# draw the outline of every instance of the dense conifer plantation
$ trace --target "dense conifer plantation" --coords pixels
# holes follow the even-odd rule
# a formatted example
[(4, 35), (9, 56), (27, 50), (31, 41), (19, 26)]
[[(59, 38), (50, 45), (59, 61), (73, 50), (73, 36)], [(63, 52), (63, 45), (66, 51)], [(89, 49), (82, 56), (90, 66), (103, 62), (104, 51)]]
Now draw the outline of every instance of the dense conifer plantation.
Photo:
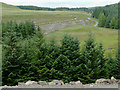
[(7, 23), (3, 23), (3, 38), (2, 36), (3, 46), (2, 50), (3, 52), (3, 59), (2, 57), (3, 63), (3, 70), (2, 68), (3, 74), (2, 78), (3, 80), (3, 85), (15, 85), (19, 82), (25, 82), (29, 80), (40, 81), (40, 80), (45, 81), (51, 81), (54, 79), (62, 80), (65, 82), (76, 81), (80, 80), (83, 83), (91, 83), (95, 82), (96, 79), (101, 78), (111, 78), (109, 77), (113, 76), (116, 78), (120, 78), (119, 74), (119, 65), (118, 52), (114, 58), (109, 56), (105, 57), (104, 54), (104, 50), (102, 44), (96, 43), (92, 36), (89, 36), (88, 40), (86, 40), (84, 46), (80, 48), (80, 44), (79, 40), (69, 35), (65, 35), (61, 41), (60, 45), (56, 44), (55, 40), (50, 41), (52, 42), (47, 43), (45, 42), (43, 33), (41, 31), (40, 27), (35, 28), (35, 25), (31, 22), (27, 22), (18, 24), (12, 21)]

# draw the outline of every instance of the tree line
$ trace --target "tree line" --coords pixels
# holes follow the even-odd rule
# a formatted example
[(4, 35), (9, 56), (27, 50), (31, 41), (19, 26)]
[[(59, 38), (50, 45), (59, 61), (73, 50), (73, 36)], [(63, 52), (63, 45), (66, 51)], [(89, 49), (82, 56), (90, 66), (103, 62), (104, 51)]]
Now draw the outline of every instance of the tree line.
[[(90, 34), (88, 39), (86, 40), (84, 45), (80, 47), (80, 43), (79, 40), (69, 35), (65, 35), (61, 41), (60, 45), (59, 45), (54, 41), (56, 40), (52, 40), (49, 42), (45, 42), (44, 35), (41, 31), (40, 27), (34, 27), (34, 23), (30, 22), (22, 23), (18, 24), (12, 21), (7, 23), (3, 23), (3, 34), (2, 39), (3, 43), (2, 54), (2, 84), (5, 85), (15, 85), (19, 82), (25, 82), (29, 80), (40, 81), (51, 81), (54, 79), (62, 80), (65, 82), (76, 81), (80, 80), (83, 84), (90, 83), (94, 83), (96, 79), (103, 78), (109, 79), (112, 75), (116, 78), (120, 78), (119, 65), (119, 58), (118, 60), (119, 55), (117, 51), (116, 56), (117, 57), (105, 56), (104, 57), (104, 52), (103, 45), (100, 43), (96, 43), (92, 36), (92, 34)], [(23, 26), (25, 26), (25, 29), (23, 29)]]
[(86, 8), (74, 8), (62, 7), (54, 8), (44, 7), (30, 6), (16, 6), (20, 8), (20, 9), (31, 10), (38, 10), (51, 11), (81, 11), (92, 12), (92, 9)]
[(92, 17), (96, 18), (100, 21), (99, 22), (98, 26), (103, 27), (114, 29), (119, 29), (119, 26), (118, 21), (119, 23), (118, 19), (119, 21), (118, 16), (118, 4), (114, 4), (112, 5), (108, 5), (104, 7), (96, 7), (92, 14)]

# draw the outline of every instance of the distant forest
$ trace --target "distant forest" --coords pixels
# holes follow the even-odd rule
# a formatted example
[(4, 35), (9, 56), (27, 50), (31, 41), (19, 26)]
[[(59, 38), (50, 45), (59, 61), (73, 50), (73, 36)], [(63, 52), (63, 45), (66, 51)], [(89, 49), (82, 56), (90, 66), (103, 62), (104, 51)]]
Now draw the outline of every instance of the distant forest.
[(65, 7), (53, 8), (44, 7), (30, 6), (17, 6), (21, 9), (32, 10), (39, 10), (52, 11), (81, 11), (92, 12), (94, 8), (88, 9), (90, 8), (69, 8)]
[(103, 27), (115, 29), (119, 29), (118, 20), (118, 4), (114, 4), (112, 5), (108, 5), (104, 7), (96, 7), (92, 14), (93, 19), (94, 18), (97, 18), (99, 21), (98, 27), (99, 25), (99, 27)]

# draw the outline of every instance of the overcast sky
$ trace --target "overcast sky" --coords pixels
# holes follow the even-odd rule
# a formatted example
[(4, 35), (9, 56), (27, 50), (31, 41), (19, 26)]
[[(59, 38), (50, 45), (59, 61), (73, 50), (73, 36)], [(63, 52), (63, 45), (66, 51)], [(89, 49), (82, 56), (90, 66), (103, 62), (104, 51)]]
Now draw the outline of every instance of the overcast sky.
[(52, 8), (57, 7), (92, 7), (99, 6), (103, 6), (111, 4), (117, 3), (120, 1), (118, 0), (0, 0), (0, 2), (2, 2), (13, 5), (31, 5), (43, 7), (54, 7)]

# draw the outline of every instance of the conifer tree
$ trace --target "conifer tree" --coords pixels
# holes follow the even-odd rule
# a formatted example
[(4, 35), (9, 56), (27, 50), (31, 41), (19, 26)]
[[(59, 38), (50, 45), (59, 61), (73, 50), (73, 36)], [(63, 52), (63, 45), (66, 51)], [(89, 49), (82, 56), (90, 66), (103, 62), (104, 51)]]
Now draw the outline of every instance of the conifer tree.
[(62, 46), (61, 47), (61, 53), (66, 56), (70, 61), (71, 59), (71, 63), (74, 64), (76, 61), (77, 60), (79, 59), (80, 53), (80, 47), (79, 46), (80, 44), (78, 39), (74, 39), (74, 38), (68, 35), (65, 35), (61, 42)]
[(82, 55), (83, 55), (82, 59), (83, 59), (82, 61), (83, 65), (81, 65), (82, 69), (80, 68), (82, 72), (80, 73), (84, 76), (81, 76), (79, 77), (82, 82), (85, 83), (91, 83), (95, 82), (95, 80), (101, 77), (103, 76), (100, 76), (104, 74), (102, 73), (104, 70), (104, 65), (105, 61), (104, 63), (104, 57), (103, 59), (104, 55), (103, 56), (104, 52), (102, 48), (102, 46), (101, 44), (98, 48), (97, 42), (96, 44), (92, 36), (91, 37), (91, 33), (88, 39), (85, 43), (84, 48), (82, 50)]
[(113, 76), (114, 76), (114, 72), (115, 68), (114, 65), (115, 67), (115, 58), (112, 58), (111, 54), (110, 56), (109, 54), (106, 58), (106, 63), (108, 76), (109, 78)]
[(107, 73), (106, 59), (105, 59), (104, 55), (105, 49), (104, 51), (102, 43), (98, 43), (97, 46), (96, 50), (96, 54), (97, 58), (96, 56), (97, 61), (99, 61), (100, 69), (99, 67), (100, 71), (98, 77), (95, 78), (108, 78)]
[(69, 73), (70, 75), (71, 62), (67, 57), (61, 54), (54, 62), (52, 67), (59, 72), (55, 73), (57, 74), (57, 78), (60, 79), (61, 79), (65, 82), (69, 82), (70, 80), (70, 79), (69, 75), (70, 77)]
[(31, 41), (26, 40), (23, 50), (23, 53), (22, 60), (25, 61), (20, 64), (21, 68), (19, 72), (19, 75), (20, 81), (25, 81), (32, 80), (37, 81), (38, 79), (38, 71), (39, 69), (37, 65), (38, 61), (35, 55), (35, 52)]
[(109, 15), (106, 19), (105, 26), (106, 28), (110, 28), (110, 23), (111, 17)]
[[(6, 31), (6, 37), (3, 38), (3, 50), (2, 48), (3, 54), (3, 59), (2, 57), (3, 61), (3, 65), (2, 68), (3, 72), (2, 76), (3, 74), (2, 80), (3, 78), (3, 85), (7, 83), (9, 85), (14, 85), (16, 84), (18, 79), (19, 79), (18, 76), (18, 72), (20, 68), (19, 64), (21, 63), (21, 47), (17, 45), (18, 39), (16, 37), (16, 32), (14, 32), (12, 28), (9, 28), (11, 32), (7, 33)], [(13, 22), (9, 23), (12, 25), (11, 23)]]
[(105, 13), (100, 13), (99, 18), (99, 22), (98, 26), (103, 27), (105, 26), (105, 22), (106, 18), (104, 14)]
[(55, 39), (51, 40), (49, 44), (47, 46), (47, 56), (48, 54), (50, 58), (54, 60), (57, 58), (58, 58), (58, 57), (60, 53), (60, 47), (57, 45), (55, 40), (53, 40)]
[(110, 28), (114, 29), (115, 27), (115, 23), (116, 21), (114, 17), (113, 17), (110, 23)]
[(79, 75), (81, 71), (78, 71), (78, 70), (82, 67), (79, 66), (83, 63), (81, 62), (82, 60), (80, 52), (80, 44), (79, 40), (72, 37), (68, 35), (65, 35), (61, 42), (62, 46), (61, 47), (61, 53), (67, 57), (71, 62), (70, 74), (68, 75), (70, 75), (70, 79), (73, 81), (78, 81), (78, 72), (79, 72)]
[(116, 19), (115, 24), (115, 29), (119, 29), (119, 25), (117, 24), (119, 24), (118, 19)]
[(44, 40), (42, 31), (41, 31), (39, 27), (38, 26), (35, 37), (33, 38), (34, 42), (36, 48), (35, 51), (37, 55), (36, 57), (39, 59), (37, 60), (39, 60), (47, 55), (46, 54), (45, 52), (47, 51), (46, 48), (47, 46)]
[(119, 80), (120, 78), (120, 47), (118, 47), (118, 49), (116, 53), (116, 56), (114, 61), (114, 65), (113, 70), (114, 68), (113, 74), (114, 72), (114, 77), (118, 78)]
[(38, 58), (37, 58), (35, 45), (33, 41), (29, 39), (28, 41), (26, 38), (25, 43), (25, 47), (21, 47), (20, 42), (19, 44), (19, 39), (22, 39), (17, 37), (21, 34), (25, 40), (26, 37), (27, 39), (27, 34), (25, 28), (25, 23), (21, 23), (18, 25), (15, 21), (14, 23), (11, 21), (6, 24), (5, 23), (3, 28), (4, 28), (3, 45), (3, 78), (1, 78), (5, 81), (3, 81), (3, 85), (14, 85), (18, 83), (20, 81), (24, 82), (28, 80), (39, 80), (38, 75), (38, 69), (39, 71), (38, 62)]

